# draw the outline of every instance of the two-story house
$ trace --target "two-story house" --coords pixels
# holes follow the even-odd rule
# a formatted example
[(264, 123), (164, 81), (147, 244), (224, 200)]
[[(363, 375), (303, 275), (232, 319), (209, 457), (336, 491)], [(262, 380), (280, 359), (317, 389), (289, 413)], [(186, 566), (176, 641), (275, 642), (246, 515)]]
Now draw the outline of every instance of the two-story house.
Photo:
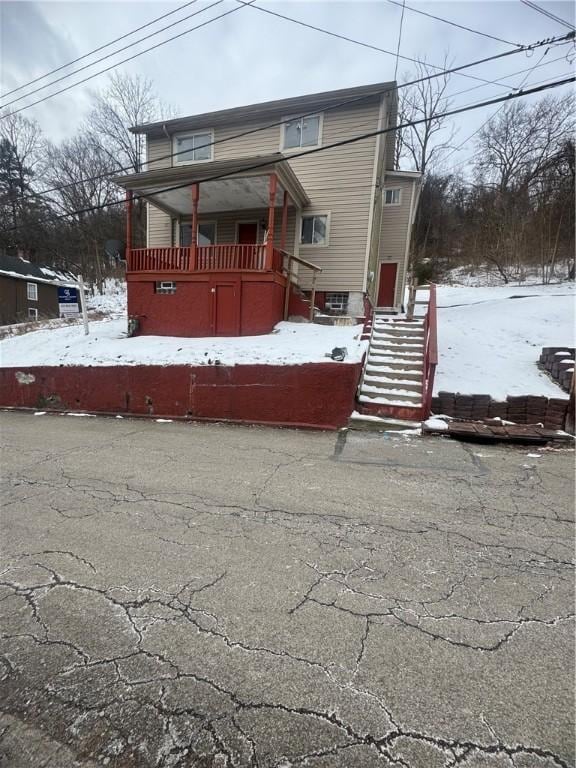
[[(366, 300), (376, 307), (399, 308), (403, 299), (411, 227), (418, 202), (420, 174), (394, 170), (397, 89), (395, 81), (280, 100), (132, 127), (148, 139), (145, 171), (114, 179), (128, 191), (127, 257), (128, 311), (138, 332), (189, 336), (267, 333), (283, 317), (306, 312), (301, 292), (319, 309), (358, 318), (366, 315)], [(131, 248), (131, 209), (134, 196), (147, 201), (147, 248)]]

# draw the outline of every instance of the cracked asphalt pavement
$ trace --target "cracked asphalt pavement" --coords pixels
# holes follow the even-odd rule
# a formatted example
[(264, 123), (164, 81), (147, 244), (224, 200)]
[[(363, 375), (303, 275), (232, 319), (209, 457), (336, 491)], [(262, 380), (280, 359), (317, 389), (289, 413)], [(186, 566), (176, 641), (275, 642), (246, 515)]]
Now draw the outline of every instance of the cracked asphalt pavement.
[(152, 768), (289, 768), (294, 765), (315, 768), (550, 768), (574, 766), (574, 451), (464, 445), (449, 440), (344, 432), (338, 434), (119, 419), (1, 413), (3, 506), (1, 519), (0, 636), (0, 765), (4, 768)]

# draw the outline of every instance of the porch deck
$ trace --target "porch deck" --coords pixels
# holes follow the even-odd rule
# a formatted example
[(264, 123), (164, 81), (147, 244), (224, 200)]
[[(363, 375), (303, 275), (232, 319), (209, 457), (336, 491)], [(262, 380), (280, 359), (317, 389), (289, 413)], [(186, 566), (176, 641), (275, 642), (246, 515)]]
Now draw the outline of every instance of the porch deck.
[(218, 244), (218, 245), (178, 247), (160, 247), (131, 249), (127, 254), (127, 273), (186, 273), (239, 271), (246, 272), (272, 272), (283, 273), (285, 252), (275, 248), (268, 250), (265, 244)]

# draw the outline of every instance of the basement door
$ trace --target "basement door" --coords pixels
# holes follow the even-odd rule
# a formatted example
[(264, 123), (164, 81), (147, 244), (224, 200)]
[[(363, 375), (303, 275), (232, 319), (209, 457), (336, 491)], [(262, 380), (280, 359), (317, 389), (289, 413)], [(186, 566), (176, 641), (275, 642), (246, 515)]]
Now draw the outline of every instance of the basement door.
[(213, 284), (211, 291), (212, 303), (213, 335), (217, 336), (236, 336), (239, 332), (239, 298), (237, 285), (234, 283), (218, 283)]
[(380, 262), (379, 283), (377, 301), (377, 307), (394, 307), (394, 302), (395, 292), (397, 272), (398, 267), (397, 263), (387, 262)]

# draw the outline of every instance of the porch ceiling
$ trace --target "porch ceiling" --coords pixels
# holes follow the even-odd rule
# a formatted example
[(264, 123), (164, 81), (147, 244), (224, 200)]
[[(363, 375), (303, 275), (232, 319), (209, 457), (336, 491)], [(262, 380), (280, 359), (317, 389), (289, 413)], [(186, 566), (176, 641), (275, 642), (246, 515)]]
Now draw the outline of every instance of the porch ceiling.
[[(199, 213), (203, 214), (246, 209), (267, 208), (269, 203), (269, 174), (276, 173), (278, 180), (275, 205), (282, 206), (284, 190), (288, 192), (291, 206), (302, 207), (310, 201), (288, 163), (277, 161), (283, 156), (276, 154), (271, 156), (244, 158), (240, 160), (213, 162), (153, 170), (127, 176), (115, 177), (114, 181), (125, 188), (133, 190), (153, 204), (175, 216), (190, 215), (192, 208), (191, 184), (199, 182)], [(257, 169), (249, 170), (252, 165), (259, 165)]]

